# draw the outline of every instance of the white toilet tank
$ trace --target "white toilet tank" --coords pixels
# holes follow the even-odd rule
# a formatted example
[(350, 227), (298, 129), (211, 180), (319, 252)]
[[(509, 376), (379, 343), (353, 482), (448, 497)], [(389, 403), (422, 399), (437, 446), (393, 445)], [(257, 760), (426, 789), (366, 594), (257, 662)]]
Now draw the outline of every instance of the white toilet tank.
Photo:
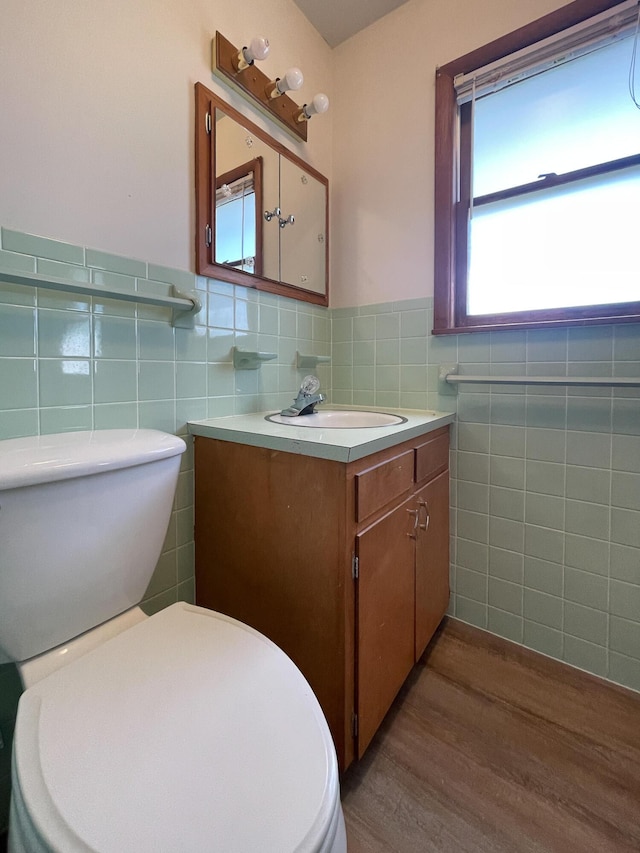
[(125, 430), (115, 429), (20, 438), (0, 441), (0, 663), (26, 660), (82, 634), (139, 603), (150, 580), (160, 554), (169, 523), (180, 465), (180, 458), (186, 447), (182, 439), (153, 429)]

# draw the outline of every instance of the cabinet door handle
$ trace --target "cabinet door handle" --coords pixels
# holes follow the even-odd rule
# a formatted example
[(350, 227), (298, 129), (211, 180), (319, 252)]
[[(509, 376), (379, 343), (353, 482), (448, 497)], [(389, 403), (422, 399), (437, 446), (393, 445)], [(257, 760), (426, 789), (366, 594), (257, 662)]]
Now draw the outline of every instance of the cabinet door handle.
[(430, 521), (430, 516), (428, 504), (425, 500), (421, 499), (419, 502), (419, 506), (418, 515), (421, 509), (425, 509), (425, 520), (418, 525), (421, 530), (427, 531), (429, 527)]
[(414, 524), (411, 532), (406, 534), (409, 538), (416, 539), (417, 537), (416, 531), (418, 526), (419, 520), (419, 509), (406, 509), (407, 513), (408, 513), (414, 517)]

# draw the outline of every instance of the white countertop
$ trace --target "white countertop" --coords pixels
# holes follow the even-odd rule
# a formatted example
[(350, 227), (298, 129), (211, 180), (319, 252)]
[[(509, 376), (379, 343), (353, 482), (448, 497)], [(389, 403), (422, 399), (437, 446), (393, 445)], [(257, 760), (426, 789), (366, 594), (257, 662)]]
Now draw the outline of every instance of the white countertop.
[(188, 422), (189, 431), (195, 435), (343, 462), (354, 461), (407, 440), (415, 438), (451, 423), (456, 418), (454, 413), (368, 407), (331, 406), (326, 409), (336, 410), (382, 411), (401, 416), (407, 421), (397, 425), (361, 428), (325, 428), (319, 429), (295, 426), (296, 418), (292, 418), (292, 424), (278, 424), (265, 419), (275, 412), (265, 412), (219, 418), (214, 418)]

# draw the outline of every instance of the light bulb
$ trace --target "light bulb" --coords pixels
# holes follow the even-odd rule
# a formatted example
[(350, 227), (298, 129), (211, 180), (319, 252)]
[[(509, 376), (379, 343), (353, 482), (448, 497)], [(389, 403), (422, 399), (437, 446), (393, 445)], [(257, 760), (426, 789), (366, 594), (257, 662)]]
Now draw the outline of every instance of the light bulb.
[(238, 71), (244, 70), (253, 64), (257, 60), (263, 60), (268, 56), (270, 44), (267, 38), (263, 37), (254, 37), (251, 41), (249, 47), (245, 46), (238, 53), (235, 59), (235, 63)]
[(269, 52), (270, 46), (268, 39), (264, 37), (254, 37), (250, 43), (249, 48), (245, 48), (245, 58), (250, 62), (257, 60), (260, 61), (264, 60), (267, 56)]
[(329, 98), (323, 93), (319, 93), (315, 95), (310, 104), (305, 104), (302, 109), (298, 112), (296, 117), (298, 122), (302, 122), (311, 118), (315, 114), (320, 114), (326, 112), (329, 106)]
[(308, 114), (321, 114), (326, 112), (329, 107), (329, 100), (327, 95), (323, 93), (319, 93), (314, 96), (311, 103), (307, 107)]
[(303, 75), (300, 69), (296, 67), (292, 67), (286, 71), (285, 75), (276, 82), (276, 87), (279, 93), (282, 94), (289, 90), (297, 91), (302, 87), (304, 80)]

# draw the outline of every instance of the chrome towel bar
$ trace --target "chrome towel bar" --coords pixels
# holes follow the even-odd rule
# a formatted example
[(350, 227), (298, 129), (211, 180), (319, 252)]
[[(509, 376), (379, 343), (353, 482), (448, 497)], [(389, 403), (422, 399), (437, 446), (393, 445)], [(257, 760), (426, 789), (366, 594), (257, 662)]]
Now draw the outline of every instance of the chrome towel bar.
[(193, 327), (195, 315), (201, 310), (202, 306), (199, 296), (196, 291), (182, 292), (175, 285), (171, 285), (173, 296), (167, 296), (139, 291), (130, 291), (108, 288), (86, 282), (76, 282), (65, 279), (32, 273), (28, 274), (4, 270), (0, 270), (0, 281), (25, 286), (31, 286), (75, 294), (92, 296), (169, 308), (172, 310), (172, 325), (187, 328)]
[(439, 379), (451, 385), (470, 384), (526, 385), (575, 386), (608, 387), (640, 387), (640, 377), (590, 377), (568, 376), (488, 375), (458, 374), (458, 364), (439, 365)]

